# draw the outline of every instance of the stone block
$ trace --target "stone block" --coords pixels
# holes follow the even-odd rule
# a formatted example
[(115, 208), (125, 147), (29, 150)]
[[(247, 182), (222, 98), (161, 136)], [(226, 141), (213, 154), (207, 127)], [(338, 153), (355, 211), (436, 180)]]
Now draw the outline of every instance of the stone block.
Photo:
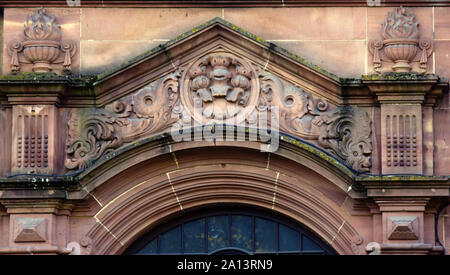
[(15, 218), (14, 221), (14, 242), (43, 242), (47, 241), (48, 237), (47, 227), (48, 221), (44, 218)]
[(418, 240), (419, 236), (418, 228), (419, 226), (419, 222), (418, 217), (414, 216), (402, 216), (398, 217), (389, 217), (388, 230), (388, 240)]

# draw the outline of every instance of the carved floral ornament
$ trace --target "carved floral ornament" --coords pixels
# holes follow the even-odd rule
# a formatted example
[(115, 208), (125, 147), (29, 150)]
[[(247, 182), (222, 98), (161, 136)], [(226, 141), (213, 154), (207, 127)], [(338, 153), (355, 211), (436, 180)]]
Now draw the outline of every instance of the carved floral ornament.
[(8, 51), (11, 57), (11, 72), (20, 72), (20, 63), (33, 64), (33, 72), (49, 72), (53, 70), (52, 64), (58, 64), (62, 63), (64, 72), (71, 72), (72, 58), (76, 51), (76, 44), (72, 41), (66, 40), (62, 40), (61, 26), (56, 23), (56, 17), (43, 8), (39, 8), (35, 13), (30, 15), (24, 25), (24, 39), (11, 41), (8, 46)]
[(254, 117), (266, 112), (270, 113), (279, 112), (279, 130), (311, 142), (344, 161), (349, 166), (356, 170), (368, 172), (371, 166), (371, 122), (366, 112), (351, 106), (336, 107), (304, 90), (285, 81), (273, 74), (266, 72), (242, 58), (223, 52), (215, 52), (204, 56), (132, 93), (101, 108), (73, 109), (68, 125), (67, 156), (65, 164), (68, 169), (84, 169), (91, 165), (102, 156), (127, 144), (149, 136), (171, 131), (171, 127), (178, 125), (191, 126), (200, 121), (202, 125), (221, 122), (227, 124), (231, 121), (246, 126), (252, 125)]
[(432, 53), (433, 49), (432, 41), (427, 38), (420, 37), (419, 24), (416, 20), (414, 14), (410, 13), (406, 8), (401, 7), (397, 7), (394, 11), (389, 13), (385, 21), (382, 25), (381, 34), (381, 39), (373, 40), (369, 42), (369, 49), (373, 57), (374, 71), (381, 73), (382, 61), (393, 62), (392, 70), (395, 72), (410, 72), (412, 68), (410, 63), (418, 61), (421, 73), (426, 73), (428, 58)]

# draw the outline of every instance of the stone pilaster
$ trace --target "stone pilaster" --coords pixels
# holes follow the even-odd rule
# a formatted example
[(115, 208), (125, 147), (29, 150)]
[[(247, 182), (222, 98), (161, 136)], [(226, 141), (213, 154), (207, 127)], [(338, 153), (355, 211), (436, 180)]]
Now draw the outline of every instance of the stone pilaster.
[(44, 201), (38, 200), (9, 200), (0, 202), (6, 208), (9, 215), (9, 241), (7, 247), (0, 247), (0, 254), (69, 254), (73, 251), (67, 248), (69, 226), (69, 218), (72, 206), (70, 203), (63, 203), (57, 200)]
[(375, 95), (380, 105), (380, 118), (381, 126), (380, 130), (381, 142), (381, 170), (382, 174), (422, 174), (433, 175), (433, 145), (434, 147), (433, 134), (432, 111), (433, 102), (442, 90), (439, 85), (439, 79), (434, 75), (428, 75), (406, 74), (395, 73), (375, 76), (366, 76), (364, 82), (372, 93)]

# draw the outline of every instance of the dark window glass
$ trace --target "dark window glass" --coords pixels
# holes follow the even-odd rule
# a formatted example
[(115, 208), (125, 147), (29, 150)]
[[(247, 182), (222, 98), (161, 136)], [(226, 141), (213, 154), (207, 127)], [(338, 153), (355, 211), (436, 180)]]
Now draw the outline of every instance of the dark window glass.
[(308, 251), (321, 251), (324, 250), (313, 241), (309, 238), (307, 236), (303, 235), (302, 238), (302, 242), (303, 250)]
[(190, 222), (184, 224), (184, 230), (183, 234), (184, 234), (183, 240), (184, 246), (184, 253), (206, 253), (205, 233), (205, 219), (201, 219)]
[(280, 224), (279, 227), (279, 250), (282, 251), (300, 251), (300, 233), (286, 226)]
[(197, 215), (194, 219), (185, 218), (174, 225), (165, 225), (169, 230), (162, 228), (155, 229), (155, 233), (143, 237), (142, 241), (127, 249), (126, 253), (149, 254), (234, 254), (272, 253), (307, 254), (334, 254), (333, 250), (325, 243), (319, 241), (315, 236), (294, 223), (287, 221), (282, 223), (279, 219), (266, 216), (253, 214), (255, 212), (226, 212), (222, 211), (203, 215)]
[(180, 253), (181, 251), (181, 226), (177, 226), (177, 227), (165, 233), (160, 236), (160, 253)]
[(256, 218), (255, 221), (255, 252), (273, 252), (277, 251), (276, 238), (277, 240), (277, 233), (276, 231), (277, 225), (275, 222), (264, 219)]
[(157, 238), (155, 238), (141, 250), (140, 250), (138, 254), (156, 254), (157, 252)]
[(253, 238), (252, 233), (253, 229), (252, 222), (252, 217), (248, 216), (236, 215), (232, 215), (232, 246), (243, 249), (247, 251), (253, 251)]
[(229, 216), (214, 216), (208, 218), (208, 252), (211, 252), (229, 246)]

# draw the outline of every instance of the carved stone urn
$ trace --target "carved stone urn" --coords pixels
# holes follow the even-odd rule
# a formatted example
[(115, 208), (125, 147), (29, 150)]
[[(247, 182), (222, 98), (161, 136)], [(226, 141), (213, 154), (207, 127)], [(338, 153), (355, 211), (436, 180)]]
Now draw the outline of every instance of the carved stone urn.
[(385, 47), (384, 51), (388, 58), (392, 60), (396, 64), (391, 68), (396, 72), (410, 72), (411, 68), (410, 64), (409, 64), (416, 55), (418, 51), (418, 40), (400, 39), (388, 39), (384, 41)]
[(25, 40), (23, 43), (25, 58), (33, 64), (33, 72), (50, 72), (51, 68), (50, 64), (54, 62), (58, 58), (60, 53), (61, 27), (55, 23), (56, 19), (53, 15), (48, 14), (45, 9), (38, 9), (35, 14), (31, 14), (25, 24), (24, 35), (25, 33)]
[(427, 58), (432, 53), (431, 42), (427, 39), (420, 39), (419, 24), (416, 20), (414, 15), (410, 13), (403, 7), (397, 7), (394, 11), (389, 13), (385, 21), (382, 25), (382, 30), (381, 32), (382, 40), (376, 40), (371, 42), (370, 49), (373, 55), (373, 62), (375, 70), (380, 73), (381, 61), (384, 60), (393, 62), (392, 70), (395, 72), (410, 72), (412, 68), (410, 63), (414, 61), (419, 61), (422, 72), (426, 72)]
[(385, 47), (384, 51), (388, 58), (396, 64), (392, 67), (395, 72), (409, 72), (411, 69), (410, 63), (416, 55), (419, 49), (418, 47), (419, 43), (419, 32), (418, 27), (419, 23), (415, 21), (414, 15), (406, 13), (406, 9), (402, 7), (396, 8), (394, 12), (390, 12), (386, 20), (383, 24), (383, 28), (382, 37), (384, 38), (383, 43)]
[[(20, 70), (20, 63), (29, 63), (34, 64), (32, 68), (33, 72), (49, 72), (53, 70), (52, 64), (59, 63), (63, 63), (63, 70), (67, 72), (71, 70), (71, 57), (75, 54), (76, 46), (72, 41), (65, 41), (61, 40), (62, 37), (61, 26), (56, 23), (56, 17), (43, 8), (39, 8), (34, 14), (30, 14), (24, 25), (24, 41), (13, 41), (10, 45), (9, 49), (11, 57), (11, 69), (14, 73)], [(61, 51), (65, 53), (64, 57), (60, 57)], [(21, 58), (18, 54), (23, 51), (23, 55)]]

